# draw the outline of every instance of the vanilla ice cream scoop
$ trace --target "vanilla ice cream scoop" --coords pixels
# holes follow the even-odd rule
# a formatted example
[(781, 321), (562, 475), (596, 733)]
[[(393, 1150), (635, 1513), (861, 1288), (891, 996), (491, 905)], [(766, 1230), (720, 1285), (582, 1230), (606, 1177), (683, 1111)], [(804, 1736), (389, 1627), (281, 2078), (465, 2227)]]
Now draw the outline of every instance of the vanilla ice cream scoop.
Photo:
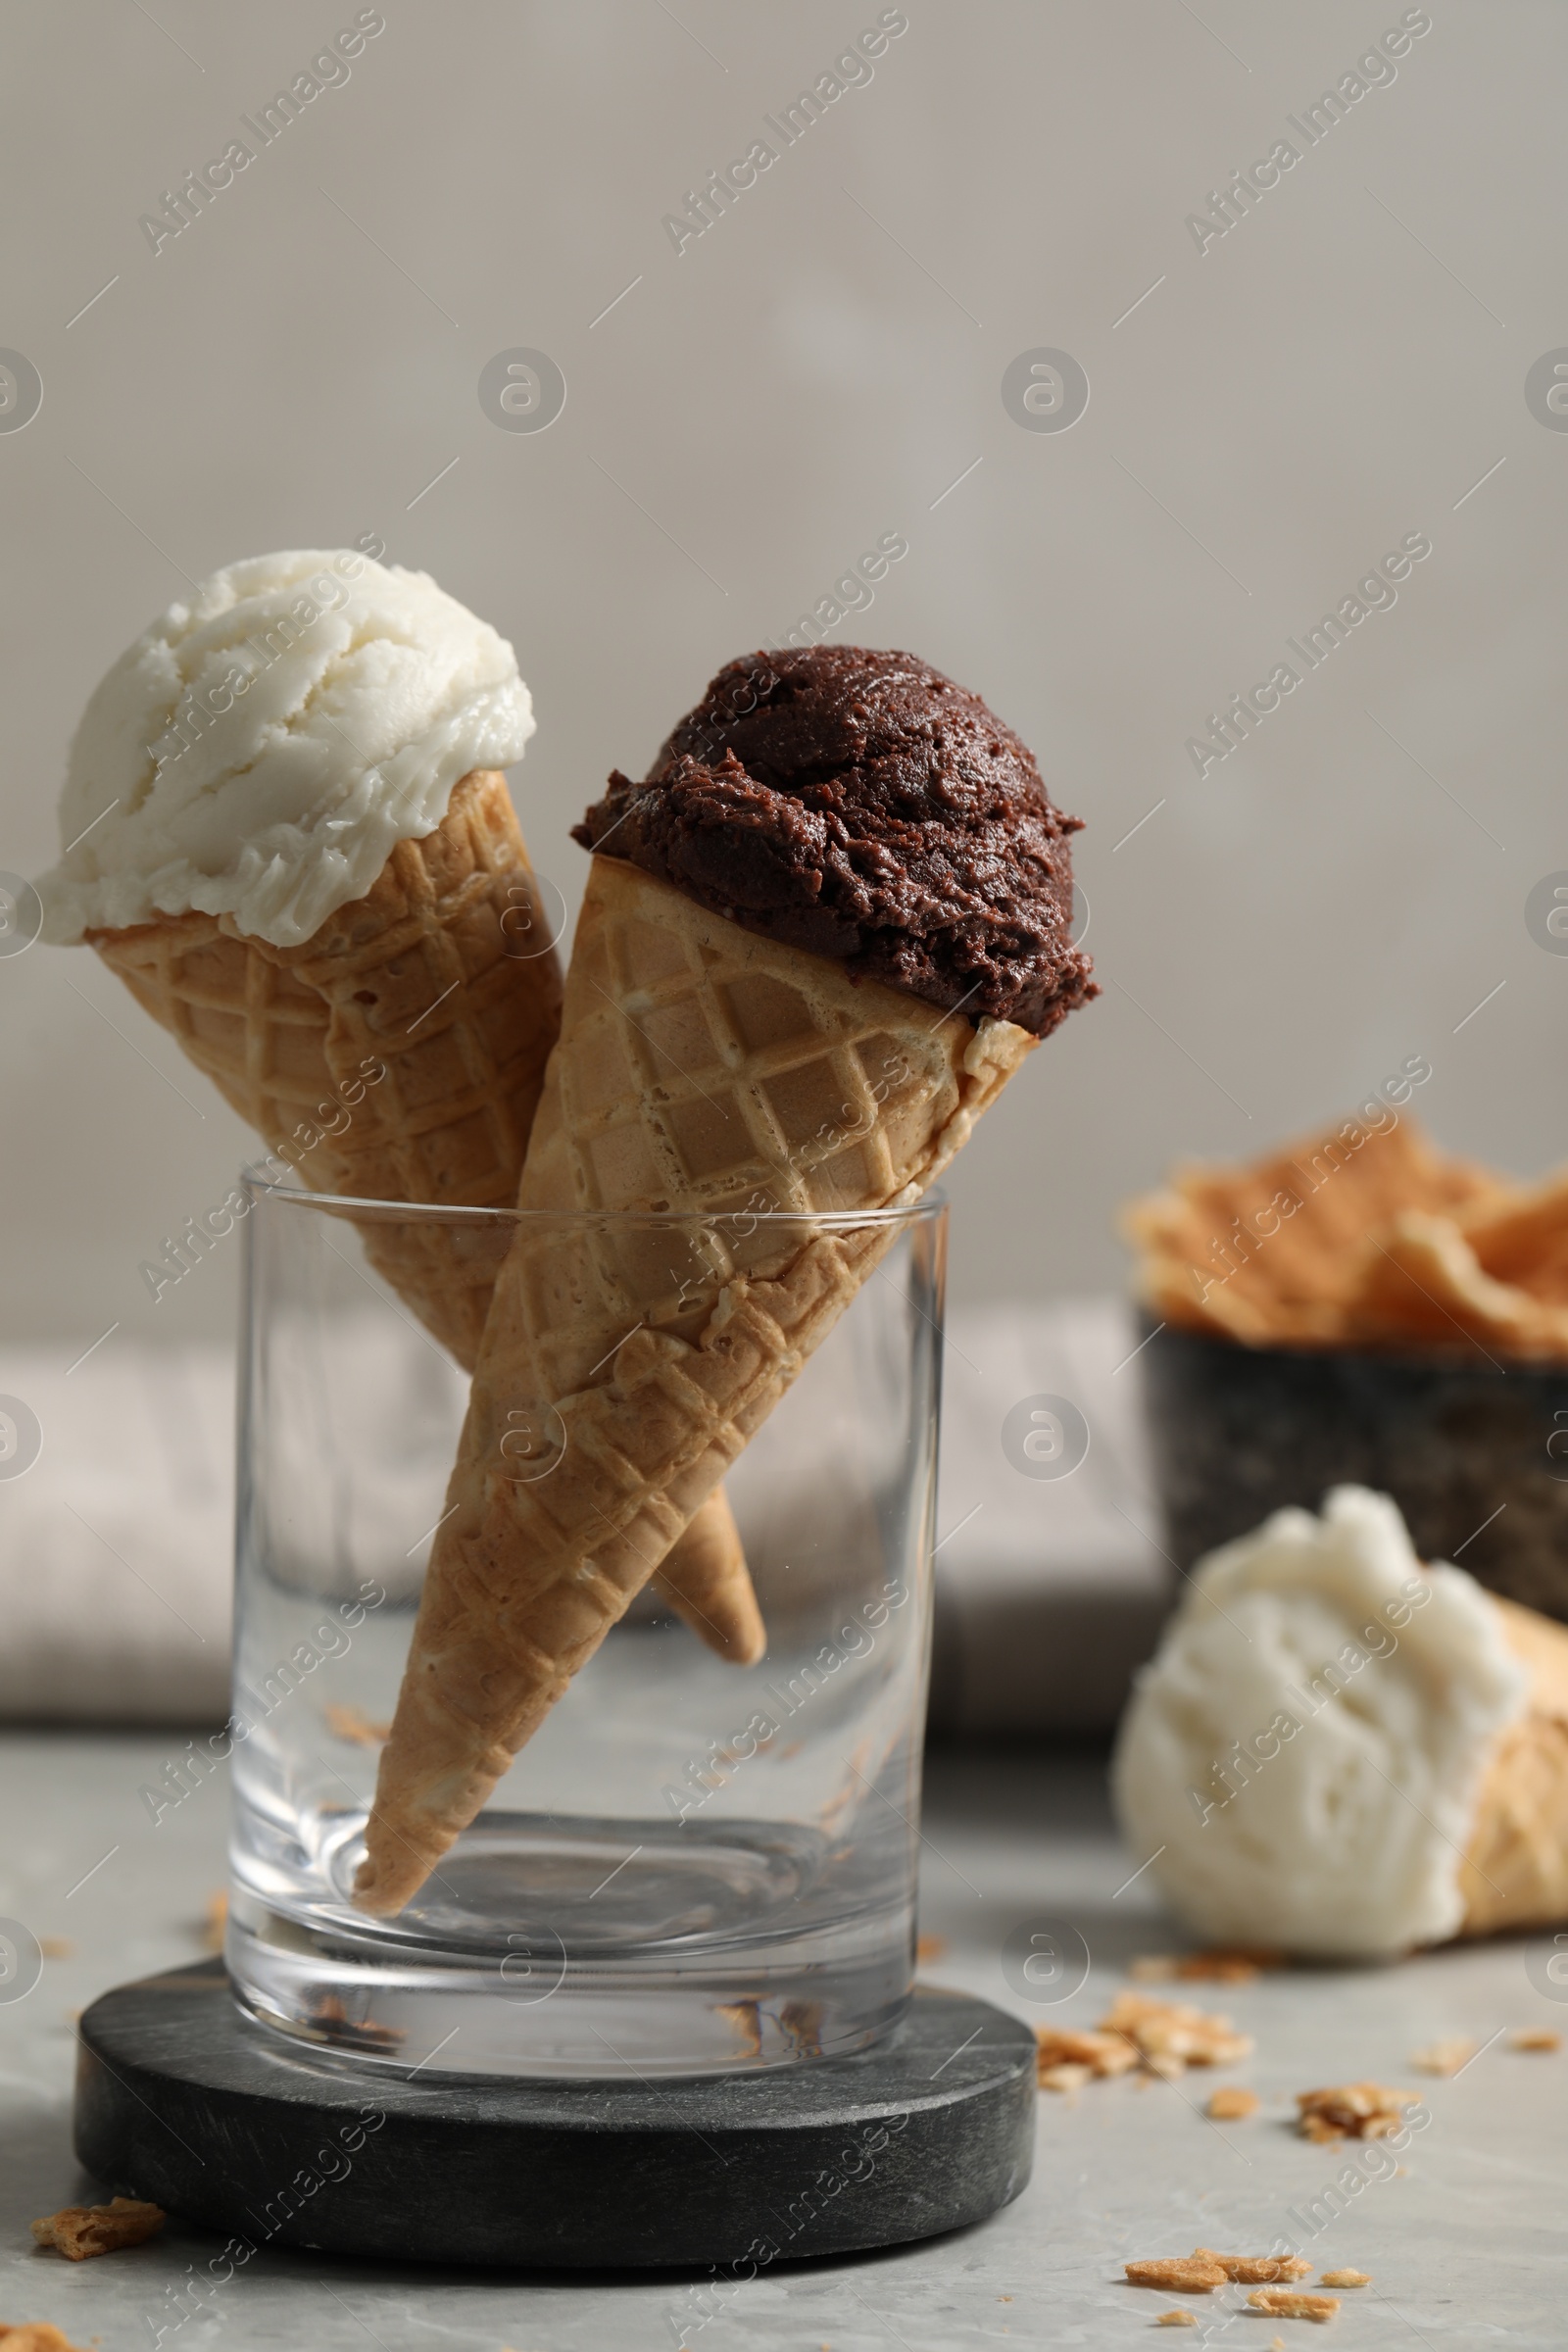
[(1397, 1507), (1390, 1498), (1348, 1486), (1329, 1494), (1321, 1517), (1291, 1507), (1200, 1563), (1154, 1659), (1143, 1672), (1121, 1727), (1113, 1767), (1114, 1797), (1125, 1838), (1180, 1916), (1202, 1937), (1326, 1957), (1387, 1957), (1462, 1933), (1568, 1921), (1568, 1630), (1493, 1596), (1457, 1566), (1419, 1562)]
[(72, 746), (60, 809), (62, 859), (38, 881), (46, 939), (68, 945), (93, 930), (120, 930), (170, 914), (230, 915), (242, 933), (283, 949), (301, 945), (337, 909), (367, 894), (398, 841), (428, 836), (442, 823), (455, 784), (473, 770), (499, 770), (518, 760), (535, 726), (511, 645), (426, 576), (345, 550), (277, 553), (226, 565), (144, 630), (92, 693)]

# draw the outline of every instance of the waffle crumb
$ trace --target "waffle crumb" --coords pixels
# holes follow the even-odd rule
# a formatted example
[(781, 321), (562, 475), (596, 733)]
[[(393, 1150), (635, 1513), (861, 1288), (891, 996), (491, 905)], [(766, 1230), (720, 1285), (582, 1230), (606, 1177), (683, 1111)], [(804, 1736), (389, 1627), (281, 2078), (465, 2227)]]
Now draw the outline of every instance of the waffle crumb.
[(1389, 2136), (1403, 2128), (1403, 2110), (1419, 2104), (1419, 2094), (1364, 2081), (1297, 2093), (1299, 2112), (1298, 2128), (1301, 2136), (1320, 2143), (1348, 2138), (1374, 2139)]
[(1372, 2275), (1350, 2268), (1320, 2272), (1319, 2284), (1326, 2286), (1344, 2288), (1358, 2288), (1372, 2283)]
[(356, 2020), (350, 2017), (342, 1997), (334, 1992), (319, 1999), (309, 2021), (324, 2040), (383, 2053), (395, 2051), (406, 2038), (406, 2029), (389, 2026), (372, 2019)]
[(1134, 1959), (1127, 1973), (1140, 1982), (1211, 1982), (1238, 1984), (1252, 1984), (1263, 1971), (1282, 1968), (1285, 1964), (1285, 1953), (1271, 1947), (1221, 1947), (1181, 1955), (1147, 1955)]
[(1323, 2324), (1335, 2316), (1341, 2307), (1338, 2297), (1274, 2288), (1259, 2288), (1248, 2297), (1249, 2306), (1269, 2316), (1304, 2319)]
[(1130, 2283), (1178, 2291), (1208, 2292), (1227, 2282), (1227, 2275), (1218, 2262), (1191, 2257), (1178, 2257), (1135, 2261), (1124, 2264), (1126, 2276)]
[(948, 1953), (949, 1939), (943, 1935), (932, 1933), (918, 1936), (916, 1947), (916, 1964), (920, 1966), (937, 1963)]
[(1519, 2029), (1510, 2036), (1508, 2046), (1516, 2050), (1530, 2052), (1555, 2052), (1562, 2048), (1562, 2035), (1548, 2027)]
[(760, 2006), (756, 1997), (729, 2003), (715, 2004), (715, 2012), (732, 2026), (741, 2042), (743, 2056), (752, 2059), (760, 2059), (762, 2051), (762, 2035)]
[(1220, 2268), (1230, 2282), (1250, 2285), (1297, 2280), (1309, 2276), (1312, 2265), (1304, 2259), (1295, 2256), (1272, 2256), (1245, 2257), (1222, 2254), (1213, 2249), (1200, 2247), (1194, 2250), (1192, 2261)]
[(1099, 2022), (1100, 2032), (1124, 2036), (1149, 2069), (1173, 2077), (1189, 2066), (1229, 2064), (1252, 2053), (1252, 2038), (1236, 2031), (1229, 2017), (1182, 2003), (1164, 2001), (1127, 1991), (1118, 1994), (1109, 2011)]
[(7, 2352), (82, 2352), (82, 2348), (75, 2345), (52, 2324), (38, 2322), (19, 2324), (0, 2323), (0, 2342), (4, 2343)]
[(1227, 2085), (1214, 2090), (1206, 2104), (1205, 2112), (1210, 2119), (1217, 2121), (1244, 2120), (1257, 2113), (1261, 2102), (1255, 2091), (1241, 2085)]
[(1174, 2327), (1193, 2328), (1199, 2325), (1196, 2315), (1183, 2309), (1173, 2308), (1158, 2315), (1155, 2324), (1161, 2327)]
[(163, 2230), (165, 2212), (154, 2203), (117, 2196), (108, 2205), (70, 2207), (31, 2223), (31, 2234), (38, 2245), (55, 2249), (70, 2261), (77, 2262), (142, 2243)]
[(1410, 2064), (1419, 2071), (1432, 2076), (1446, 2078), (1454, 2076), (1476, 2055), (1481, 2044), (1473, 2037), (1455, 2035), (1441, 2038), (1412, 2054)]
[(228, 1895), (226, 1889), (216, 1892), (208, 1898), (201, 1937), (204, 1947), (211, 1952), (221, 1952), (224, 1944), (227, 1919)]
[(1091, 2077), (1111, 2077), (1128, 2071), (1139, 2063), (1139, 2051), (1125, 2035), (1110, 2033), (1036, 2028), (1038, 2079), (1045, 2087), (1070, 2087), (1075, 2085), (1046, 2083), (1047, 2074), (1060, 2068), (1085, 2069)]
[(74, 1956), (75, 1948), (74, 1940), (68, 1937), (53, 1936), (44, 1936), (37, 1938), (39, 1951), (44, 1959), (61, 1960)]
[(1038, 2087), (1057, 2093), (1073, 2093), (1094, 2078), (1094, 2069), (1086, 2065), (1063, 2062), (1046, 2066), (1037, 2066)]

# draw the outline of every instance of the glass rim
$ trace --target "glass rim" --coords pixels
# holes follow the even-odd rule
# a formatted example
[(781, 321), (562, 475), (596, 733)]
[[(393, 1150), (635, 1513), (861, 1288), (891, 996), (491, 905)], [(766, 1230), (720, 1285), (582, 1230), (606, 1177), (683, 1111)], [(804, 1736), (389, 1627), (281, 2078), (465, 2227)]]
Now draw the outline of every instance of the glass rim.
[(755, 1210), (744, 1206), (683, 1210), (580, 1208), (544, 1209), (410, 1201), (322, 1192), (266, 1177), (258, 1167), (247, 1163), (240, 1171), (240, 1185), (253, 1200), (267, 1200), (331, 1214), (353, 1212), (384, 1222), (413, 1219), (484, 1226), (539, 1224), (607, 1226), (618, 1229), (687, 1227), (697, 1230), (744, 1223), (749, 1232), (758, 1227), (807, 1227), (827, 1232), (862, 1231), (868, 1227), (896, 1228), (937, 1220), (947, 1212), (950, 1199), (940, 1186), (931, 1187), (916, 1200), (902, 1206), (834, 1211), (806, 1209)]

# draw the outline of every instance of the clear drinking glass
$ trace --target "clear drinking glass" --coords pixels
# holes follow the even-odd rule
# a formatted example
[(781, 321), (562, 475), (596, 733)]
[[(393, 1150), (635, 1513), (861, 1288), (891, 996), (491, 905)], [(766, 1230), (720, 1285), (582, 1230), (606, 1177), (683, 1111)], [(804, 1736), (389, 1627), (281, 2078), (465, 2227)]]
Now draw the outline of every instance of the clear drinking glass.
[(937, 1200), (865, 1217), (552, 1217), (564, 1253), (588, 1242), (673, 1268), (760, 1262), (824, 1235), (875, 1235), (883, 1250), (852, 1303), (732, 1469), (727, 1484), (769, 1639), (763, 1662), (744, 1670), (713, 1653), (648, 1590), (631, 1605), (410, 1907), (390, 1922), (363, 1916), (349, 1899), (385, 1728), (391, 1718), (466, 1403), (466, 1378), (371, 1268), (389, 1239), (499, 1264), (521, 1213), (344, 1202), (250, 1180), (240, 1422), (229, 1970), (243, 2003), (274, 2027), (367, 2060), (471, 2074), (612, 2076), (766, 2068), (859, 2050), (892, 2029), (912, 1983), (921, 1741), (928, 1662), (946, 1207)]

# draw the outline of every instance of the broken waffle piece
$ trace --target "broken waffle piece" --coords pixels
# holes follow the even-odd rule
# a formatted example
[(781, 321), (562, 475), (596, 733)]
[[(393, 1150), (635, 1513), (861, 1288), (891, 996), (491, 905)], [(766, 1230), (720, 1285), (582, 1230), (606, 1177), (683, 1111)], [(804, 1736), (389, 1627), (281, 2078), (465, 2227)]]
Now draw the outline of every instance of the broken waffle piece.
[(1215, 2090), (1207, 2101), (1204, 2112), (1213, 2121), (1237, 2121), (1249, 2119), (1259, 2111), (1260, 2101), (1256, 2092), (1245, 2086), (1237, 2085), (1226, 2085)]
[(1384, 1233), (1403, 1211), (1428, 1212), (1438, 1220), (1513, 1204), (1519, 1195), (1484, 1169), (1437, 1153), (1407, 1117), (1397, 1120), (1381, 1105), (1379, 1122), (1371, 1129), (1351, 1119), (1244, 1167), (1179, 1165), (1162, 1191), (1132, 1201), (1123, 1214), (1124, 1231), (1140, 1251), (1140, 1288), (1155, 1318), (1254, 1346), (1343, 1346), (1372, 1235)]
[(1519, 2029), (1509, 2036), (1508, 2046), (1517, 2051), (1550, 2053), (1562, 2048), (1562, 2035), (1553, 2029), (1543, 2027)]
[(1428, 2075), (1446, 2078), (1458, 2074), (1477, 2053), (1480, 2045), (1474, 2037), (1454, 2035), (1441, 2038), (1411, 2054), (1410, 2063), (1416, 2070)]
[(1320, 2273), (1319, 2284), (1339, 2288), (1358, 2288), (1372, 2283), (1371, 2275), (1352, 2268), (1341, 2268)]
[(1212, 2249), (1200, 2247), (1194, 2250), (1192, 2261), (1208, 2266), (1219, 2266), (1230, 2282), (1250, 2285), (1288, 2282), (1307, 2277), (1312, 2267), (1310, 2263), (1297, 2256), (1272, 2256), (1247, 2257), (1222, 2254)]
[(1298, 2318), (1323, 2324), (1335, 2316), (1342, 2306), (1337, 2296), (1275, 2288), (1259, 2288), (1250, 2294), (1248, 2300), (1250, 2307), (1272, 2317)]
[(1301, 2136), (1320, 2142), (1350, 2138), (1373, 2139), (1387, 2137), (1403, 2128), (1404, 2110), (1420, 2104), (1418, 2093), (1364, 2081), (1298, 2093), (1298, 2131)]
[(1406, 1209), (1381, 1235), (1369, 1234), (1345, 1312), (1350, 1344), (1427, 1346), (1448, 1350), (1467, 1344), (1484, 1352), (1493, 1348), (1514, 1357), (1563, 1360), (1568, 1354), (1568, 1309), (1537, 1295), (1530, 1268), (1519, 1264), (1513, 1281), (1498, 1281), (1487, 1269), (1479, 1250), (1488, 1227), (1483, 1221), (1467, 1232), (1453, 1217)]
[(46, 2322), (17, 2324), (0, 2323), (0, 2341), (5, 2347), (5, 2352), (83, 2352), (83, 2348), (75, 2345), (54, 2325)]
[(1190, 2328), (1197, 2327), (1199, 2323), (1195, 2314), (1181, 2309), (1173, 2308), (1158, 2315), (1155, 2324), (1161, 2327), (1175, 2327)]
[(1227, 2282), (1227, 2274), (1217, 2261), (1193, 2257), (1177, 2257), (1134, 2261), (1124, 2264), (1126, 2278), (1135, 2285), (1157, 2287), (1172, 2291), (1209, 2292)]
[(140, 2244), (163, 2230), (166, 2215), (157, 2204), (117, 2195), (108, 2205), (69, 2207), (31, 2223), (31, 2234), (39, 2246), (55, 2249), (74, 2263)]

